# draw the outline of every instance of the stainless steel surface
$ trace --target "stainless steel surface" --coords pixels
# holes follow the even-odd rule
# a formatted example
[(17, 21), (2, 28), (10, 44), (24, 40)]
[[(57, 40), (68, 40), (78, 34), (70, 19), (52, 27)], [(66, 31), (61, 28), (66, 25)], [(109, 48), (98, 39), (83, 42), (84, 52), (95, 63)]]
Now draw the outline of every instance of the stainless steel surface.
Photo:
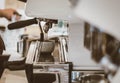
[(72, 83), (108, 83), (108, 81), (105, 77), (104, 71), (96, 70), (97, 71), (92, 70), (94, 71), (90, 70), (84, 71), (86, 70), (80, 71), (81, 70), (77, 71), (73, 71), (72, 74)]

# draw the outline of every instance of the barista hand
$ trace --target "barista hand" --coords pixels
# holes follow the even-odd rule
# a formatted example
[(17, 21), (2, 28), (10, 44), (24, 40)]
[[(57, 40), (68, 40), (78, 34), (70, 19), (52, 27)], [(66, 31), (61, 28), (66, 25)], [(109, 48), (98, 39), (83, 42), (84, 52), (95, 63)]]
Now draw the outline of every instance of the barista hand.
[(0, 17), (4, 17), (10, 21), (11, 21), (13, 15), (14, 15), (18, 16), (16, 18), (17, 21), (19, 19), (21, 15), (15, 10), (13, 9), (1, 9), (0, 12)]

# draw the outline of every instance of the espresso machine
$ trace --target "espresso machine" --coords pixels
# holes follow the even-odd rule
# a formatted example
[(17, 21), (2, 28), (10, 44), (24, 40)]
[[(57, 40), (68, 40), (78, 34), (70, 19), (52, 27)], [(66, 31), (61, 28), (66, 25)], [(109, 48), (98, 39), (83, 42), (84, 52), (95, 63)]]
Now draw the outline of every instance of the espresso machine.
[[(59, 43), (60, 41), (60, 46), (61, 51), (60, 52), (61, 54), (63, 53), (64, 55), (60, 55), (61, 56), (60, 60), (56, 62), (54, 59), (53, 54), (53, 52), (55, 48), (55, 42), (54, 38), (50, 39), (45, 39), (45, 37), (44, 33), (50, 30), (45, 30), (53, 27), (52, 26), (53, 22), (54, 24), (58, 23), (58, 21), (53, 19), (39, 18), (35, 18), (33, 19), (32, 19), (21, 21), (16, 22), (8, 25), (8, 27), (10, 30), (17, 29), (30, 25), (34, 24), (38, 24), (40, 29), (40, 38), (36, 39), (30, 39), (29, 37), (25, 38), (24, 42), (26, 42), (22, 44), (26, 44), (22, 47), (29, 49), (27, 51), (26, 49), (27, 55), (25, 55), (26, 59), (25, 64), (25, 68), (26, 74), (28, 81), (28, 83), (37, 83), (42, 82), (47, 83), (51, 83), (55, 82), (60, 83), (66, 82), (70, 83), (71, 81), (71, 76), (72, 64), (71, 62), (67, 62), (67, 55), (65, 54), (67, 50), (66, 45), (65, 43), (62, 44), (63, 37), (58, 37)], [(43, 28), (41, 25), (41, 21), (42, 21), (46, 22), (44, 26), (44, 31)], [(62, 45), (63, 48), (61, 48)]]
[[(61, 35), (61, 36), (45, 40), (45, 34), (47, 30), (44, 30), (42, 26), (41, 25), (41, 21), (42, 21), (46, 22), (45, 27), (45, 29), (50, 28), (51, 28), (52, 24), (57, 24), (58, 22), (58, 20), (68, 21), (68, 23), (71, 22), (77, 22), (77, 20), (72, 17), (74, 16), (69, 13), (71, 13), (71, 9), (69, 7), (69, 1), (67, 0), (61, 0), (63, 1), (57, 0), (48, 0), (47, 3), (43, 0), (36, 0), (35, 2), (32, 0), (27, 0), (26, 7), (26, 11), (25, 11), (27, 16), (33, 17), (33, 19), (26, 20), (24, 21), (20, 21), (13, 23), (8, 26), (9, 29), (17, 29), (30, 25), (34, 24), (38, 24), (41, 34), (40, 32), (40, 37), (41, 38), (37, 39), (30, 40), (29, 44), (29, 48), (27, 52), (28, 52), (26, 56), (26, 64), (25, 68), (26, 74), (28, 81), (28, 83), (54, 83), (52, 82), (61, 83), (71, 83), (71, 79), (72, 63), (67, 61), (67, 54), (68, 50), (67, 45), (67, 36)], [(60, 52), (60, 60), (57, 62), (55, 62), (53, 56), (52, 56), (54, 49), (56, 40), (56, 38), (60, 48), (59, 50)], [(29, 42), (29, 38), (25, 40)], [(52, 10), (50, 10), (46, 8), (50, 8)], [(68, 11), (64, 11), (64, 9), (65, 8), (65, 10), (69, 10)], [(55, 4), (58, 3), (60, 4)], [(50, 7), (45, 7), (48, 6)], [(37, 9), (39, 10), (36, 10)]]

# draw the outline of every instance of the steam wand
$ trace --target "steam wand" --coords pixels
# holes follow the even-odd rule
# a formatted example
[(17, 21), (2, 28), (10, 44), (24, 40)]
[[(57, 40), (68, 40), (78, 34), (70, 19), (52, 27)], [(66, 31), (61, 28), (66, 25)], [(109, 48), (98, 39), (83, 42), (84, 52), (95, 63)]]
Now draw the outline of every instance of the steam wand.
[(41, 25), (41, 20), (39, 19), (37, 19), (39, 27), (41, 33), (40, 34), (40, 40), (41, 42), (44, 41), (44, 32)]

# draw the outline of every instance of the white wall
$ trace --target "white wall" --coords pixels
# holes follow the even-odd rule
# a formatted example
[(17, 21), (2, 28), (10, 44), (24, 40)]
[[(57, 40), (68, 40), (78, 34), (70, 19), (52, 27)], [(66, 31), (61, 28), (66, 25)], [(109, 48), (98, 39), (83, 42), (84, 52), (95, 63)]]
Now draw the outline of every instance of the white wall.
[(84, 27), (83, 29), (84, 23), (79, 22), (81, 23), (77, 24), (70, 24), (70, 28), (69, 32), (70, 30), (69, 39), (69, 61), (72, 61), (74, 65), (81, 66), (95, 66), (95, 62), (91, 59), (90, 53), (85, 47), (84, 49), (83, 43), (84, 39), (83, 41), (84, 33)]
[(5, 5), (5, 0), (0, 0), (0, 9), (3, 9), (5, 7), (4, 3)]

